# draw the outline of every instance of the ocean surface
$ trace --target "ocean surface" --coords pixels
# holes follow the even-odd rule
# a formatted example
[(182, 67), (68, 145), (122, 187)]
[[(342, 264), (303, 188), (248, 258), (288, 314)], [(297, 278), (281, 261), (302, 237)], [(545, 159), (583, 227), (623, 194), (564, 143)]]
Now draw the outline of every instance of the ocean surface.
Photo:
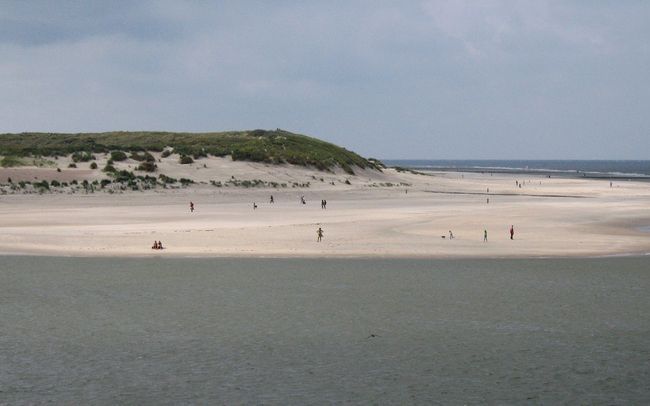
[(383, 162), (390, 166), (399, 166), (407, 168), (423, 170), (477, 172), (512, 173), (523, 173), (543, 175), (616, 179), (650, 180), (650, 160), (384, 160)]
[(0, 256), (0, 404), (131, 404), (135, 405), (196, 404), (328, 404), (333, 403), (408, 404), (649, 404), (650, 396), (650, 257), (585, 259), (431, 260), (313, 259), (164, 259), (62, 258)]

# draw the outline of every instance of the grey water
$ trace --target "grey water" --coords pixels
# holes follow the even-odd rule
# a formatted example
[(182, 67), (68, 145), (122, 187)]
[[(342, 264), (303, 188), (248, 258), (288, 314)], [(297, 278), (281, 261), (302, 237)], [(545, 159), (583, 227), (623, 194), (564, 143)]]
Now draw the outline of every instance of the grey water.
[(408, 404), (649, 404), (650, 394), (650, 257), (582, 259), (432, 260), (400, 259), (167, 259), (61, 258), (0, 256), (0, 404), (312, 404), (337, 403)]
[(482, 172), (548, 175), (552, 176), (597, 178), (606, 179), (621, 179), (650, 180), (650, 160), (383, 160), (384, 163), (390, 166), (399, 166), (413, 169), (424, 170), (447, 171)]

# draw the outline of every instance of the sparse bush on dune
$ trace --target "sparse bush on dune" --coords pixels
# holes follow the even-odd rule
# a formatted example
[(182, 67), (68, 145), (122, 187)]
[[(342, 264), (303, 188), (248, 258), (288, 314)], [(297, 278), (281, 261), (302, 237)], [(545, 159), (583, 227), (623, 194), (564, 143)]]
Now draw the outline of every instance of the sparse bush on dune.
[(86, 162), (97, 159), (96, 158), (92, 153), (84, 151), (78, 151), (73, 153), (71, 159), (75, 162)]
[(192, 157), (186, 155), (182, 155), (179, 160), (179, 163), (182, 164), (192, 164), (194, 161)]
[(173, 178), (170, 177), (163, 174), (160, 174), (158, 178), (160, 179), (162, 183), (167, 184), (172, 184), (177, 182), (177, 179)]
[(121, 151), (111, 151), (110, 155), (110, 159), (113, 161), (123, 161), (127, 159), (128, 159), (127, 155), (125, 152)]
[(94, 169), (93, 170), (98, 168), (98, 166), (96, 162), (92, 162), (90, 165), (90, 169)]
[(219, 157), (231, 155), (232, 159), (268, 163), (288, 163), (304, 166), (312, 166), (321, 170), (329, 170), (338, 167), (351, 174), (354, 167), (380, 169), (380, 161), (365, 159), (358, 155), (343, 148), (314, 138), (278, 129), (212, 133), (129, 132), (66, 134), (30, 133), (14, 134), (0, 134), (0, 155), (21, 157), (33, 155), (50, 156), (56, 155), (75, 154), (79, 161), (92, 160), (91, 153), (116, 153), (115, 161), (122, 159), (123, 150), (135, 153), (131, 158), (141, 161), (151, 161), (146, 151), (162, 151), (163, 157), (171, 155), (170, 149), (182, 156), (201, 158), (208, 154)]
[(132, 159), (141, 162), (155, 162), (155, 158), (148, 152), (133, 152), (130, 157)]
[(23, 165), (23, 163), (21, 159), (17, 157), (13, 156), (4, 156), (0, 162), (0, 166), (5, 167), (15, 167)]
[(146, 161), (141, 163), (140, 163), (137, 168), (137, 170), (149, 172), (153, 172), (157, 169), (157, 165), (155, 163)]

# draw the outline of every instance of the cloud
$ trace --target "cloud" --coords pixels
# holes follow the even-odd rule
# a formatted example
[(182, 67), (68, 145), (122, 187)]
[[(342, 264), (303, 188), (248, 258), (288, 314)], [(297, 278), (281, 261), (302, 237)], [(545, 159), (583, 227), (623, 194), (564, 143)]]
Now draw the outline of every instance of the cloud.
[[(14, 2), (2, 6), (0, 25), (0, 131), (92, 131), (122, 129), (215, 130), (280, 127), (312, 134), (370, 155), (385, 157), (607, 157), (637, 157), (649, 147), (650, 120), (642, 112), (650, 102), (647, 72), (650, 60), (648, 45), (650, 8), (642, 3), (593, 3), (542, 1), (511, 2), (490, 0), (416, 3), (372, 2), (228, 2), (208, 3), (165, 1), (137, 2)], [(607, 140), (613, 133), (620, 142), (613, 146)]]

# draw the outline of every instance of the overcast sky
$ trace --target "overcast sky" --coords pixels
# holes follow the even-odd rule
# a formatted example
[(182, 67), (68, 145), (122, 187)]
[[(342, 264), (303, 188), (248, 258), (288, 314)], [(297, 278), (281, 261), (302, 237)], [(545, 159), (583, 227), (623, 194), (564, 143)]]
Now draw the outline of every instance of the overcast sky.
[(45, 1), (0, 1), (0, 132), (67, 132), (129, 130), (208, 131), (280, 128), (321, 138), (365, 155), (381, 158), (612, 159), (650, 159), (650, 1), (353, 1), (234, 1), (212, 2), (159, 1)]

